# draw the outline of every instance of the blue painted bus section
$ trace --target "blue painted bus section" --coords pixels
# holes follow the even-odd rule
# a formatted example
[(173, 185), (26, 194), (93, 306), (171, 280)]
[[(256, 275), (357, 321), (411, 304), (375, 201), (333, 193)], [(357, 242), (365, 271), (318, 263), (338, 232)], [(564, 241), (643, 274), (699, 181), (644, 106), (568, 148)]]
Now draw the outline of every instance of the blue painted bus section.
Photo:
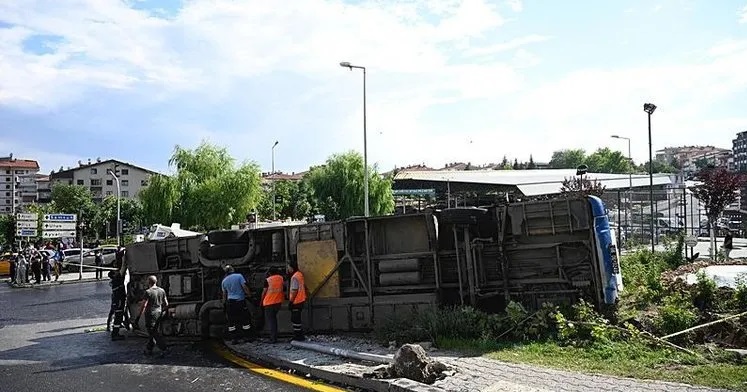
[(622, 277), (618, 257), (617, 247), (615, 241), (615, 237), (612, 232), (604, 203), (599, 197), (593, 196), (588, 197), (594, 221), (594, 226), (595, 242), (600, 263), (599, 262), (602, 285), (603, 283), (604, 301), (607, 304), (615, 304), (622, 289)]

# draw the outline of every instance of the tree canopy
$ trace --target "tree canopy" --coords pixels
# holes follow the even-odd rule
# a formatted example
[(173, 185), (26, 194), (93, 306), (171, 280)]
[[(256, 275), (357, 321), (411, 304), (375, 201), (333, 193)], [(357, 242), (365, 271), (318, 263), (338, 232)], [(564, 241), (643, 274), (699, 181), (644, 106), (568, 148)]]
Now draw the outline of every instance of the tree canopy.
[[(311, 213), (311, 194), (307, 183), (302, 181), (279, 180), (275, 182), (275, 193), (277, 200), (275, 206), (276, 216), (280, 219), (286, 219), (301, 220), (308, 217)], [(261, 219), (273, 217), (273, 199), (272, 184), (265, 187), (258, 210)]]
[(574, 169), (583, 164), (587, 165), (589, 172), (602, 173), (629, 173), (633, 168), (632, 163), (621, 152), (612, 150), (606, 147), (599, 149), (587, 156), (583, 149), (570, 149), (555, 151), (550, 162), (550, 167), (555, 168)]
[(589, 180), (585, 178), (582, 180), (578, 177), (572, 177), (568, 178), (565, 178), (560, 189), (560, 193), (562, 196), (573, 197), (593, 195), (596, 196), (602, 196), (606, 188), (606, 187), (596, 180)]
[[(660, 161), (655, 159), (653, 162), (653, 169), (652, 173), (656, 174), (657, 173), (675, 173), (679, 171), (669, 163)], [(641, 172), (649, 173), (649, 162), (647, 161), (641, 165), (638, 169)]]
[(226, 228), (232, 224), (244, 220), (247, 214), (258, 206), (261, 196), (261, 181), (259, 167), (254, 163), (246, 163), (236, 166), (226, 149), (203, 142), (192, 151), (177, 145), (168, 164), (177, 170), (173, 177), (154, 176), (147, 187), (140, 192), (139, 197), (143, 207), (144, 222), (149, 223), (180, 223), (185, 227), (204, 229)]
[[(312, 168), (305, 177), (311, 191), (316, 210), (330, 219), (338, 219), (364, 215), (364, 165), (362, 156), (356, 152), (349, 152), (344, 154), (334, 155), (328, 159), (324, 165)], [(374, 168), (369, 170), (369, 209), (372, 216), (388, 214), (394, 210), (394, 201), (391, 186), (391, 179), (381, 177)]]

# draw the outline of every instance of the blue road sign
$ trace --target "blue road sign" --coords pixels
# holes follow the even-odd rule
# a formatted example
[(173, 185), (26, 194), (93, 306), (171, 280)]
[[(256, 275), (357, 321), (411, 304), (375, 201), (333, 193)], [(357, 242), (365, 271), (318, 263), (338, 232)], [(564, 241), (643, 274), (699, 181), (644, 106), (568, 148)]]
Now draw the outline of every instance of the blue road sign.
[(47, 214), (45, 215), (44, 216), (44, 221), (51, 222), (76, 222), (77, 218), (76, 214)]
[(37, 230), (35, 229), (19, 229), (15, 232), (17, 236), (28, 237), (33, 237), (37, 236)]

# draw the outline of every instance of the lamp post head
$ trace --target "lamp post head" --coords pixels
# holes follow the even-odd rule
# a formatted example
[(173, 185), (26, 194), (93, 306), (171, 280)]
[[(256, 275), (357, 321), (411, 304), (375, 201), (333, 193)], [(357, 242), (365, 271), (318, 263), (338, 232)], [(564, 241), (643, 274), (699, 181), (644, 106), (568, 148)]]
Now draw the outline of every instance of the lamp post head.
[(645, 103), (643, 109), (644, 107), (644, 111), (648, 113), (650, 115), (655, 111), (657, 107), (654, 104), (650, 103)]
[(275, 141), (274, 145), (273, 143), (273, 148), (279, 144), (279, 141)]
[(351, 68), (352, 67), (350, 62), (340, 62), (340, 66), (343, 67)]

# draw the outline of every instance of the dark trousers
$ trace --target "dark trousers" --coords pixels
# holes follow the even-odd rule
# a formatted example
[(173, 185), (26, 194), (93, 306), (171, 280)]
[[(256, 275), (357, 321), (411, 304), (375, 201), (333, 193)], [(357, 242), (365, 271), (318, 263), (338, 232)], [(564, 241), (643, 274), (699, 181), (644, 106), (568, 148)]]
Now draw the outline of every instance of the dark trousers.
[(160, 315), (146, 315), (146, 327), (149, 337), (146, 346), (146, 352), (151, 353), (155, 345), (162, 351), (165, 351), (167, 348), (165, 341), (162, 335), (160, 334), (159, 327), (162, 316)]
[(15, 262), (11, 262), (10, 265), (10, 272), (9, 270), (10, 275), (11, 283), (15, 283), (16, 281), (16, 264)]
[(96, 265), (97, 269), (96, 267), (95, 273), (95, 277), (97, 280), (103, 278), (103, 270), (97, 267), (102, 267), (100, 266), (102, 265), (97, 263)]
[(41, 282), (41, 264), (37, 262), (33, 262), (35, 263), (32, 263), (32, 270), (34, 278), (37, 284)]
[(112, 300), (110, 312), (107, 321), (107, 327), (109, 327), (113, 316), (114, 324), (112, 330), (112, 337), (118, 336), (120, 328), (124, 327), (128, 329), (130, 324), (129, 315), (125, 306), (126, 302), (126, 298), (122, 296), (123, 297), (113, 297)]
[(273, 343), (277, 341), (278, 325), (277, 319), (277, 315), (281, 307), (281, 304), (275, 304), (273, 305), (265, 306), (265, 320), (268, 325), (270, 332), (270, 338)]
[(41, 271), (43, 280), (48, 281), (51, 279), (50, 275), (50, 264), (48, 263), (43, 263), (42, 265), (42, 269)]
[(291, 320), (293, 332), (293, 340), (301, 341), (305, 340), (303, 331), (302, 316), (302, 312), (304, 305), (303, 301), (302, 303), (296, 304), (291, 305)]
[(250, 320), (250, 315), (244, 300), (228, 300), (226, 304), (226, 313), (229, 338), (233, 339), (244, 338), (248, 339), (252, 337), (252, 330)]

